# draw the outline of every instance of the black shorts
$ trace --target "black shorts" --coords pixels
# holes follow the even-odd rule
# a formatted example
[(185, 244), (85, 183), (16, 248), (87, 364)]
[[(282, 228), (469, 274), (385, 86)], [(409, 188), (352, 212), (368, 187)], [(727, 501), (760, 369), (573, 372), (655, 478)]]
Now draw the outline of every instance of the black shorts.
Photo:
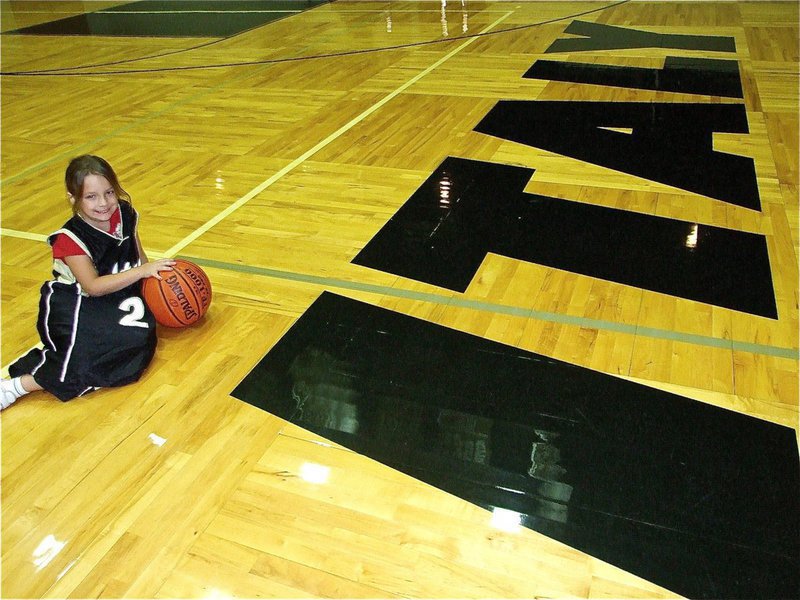
[(79, 285), (50, 281), (42, 286), (37, 326), (44, 349), (35, 348), (19, 359), (8, 368), (12, 377), (30, 373), (39, 385), (63, 401), (80, 396), (97, 388), (121, 386), (138, 380), (153, 358), (157, 342), (155, 320), (139, 294), (138, 284), (105, 296), (91, 297), (81, 296)]

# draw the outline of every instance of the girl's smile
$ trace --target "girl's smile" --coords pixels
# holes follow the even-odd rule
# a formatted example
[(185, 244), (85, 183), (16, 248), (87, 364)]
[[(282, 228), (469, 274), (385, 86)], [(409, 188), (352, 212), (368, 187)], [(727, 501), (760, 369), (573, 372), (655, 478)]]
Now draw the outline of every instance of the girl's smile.
[(118, 206), (118, 199), (113, 186), (105, 177), (95, 174), (89, 174), (84, 179), (81, 199), (76, 200), (70, 196), (71, 203), (76, 204), (78, 213), (83, 217), (86, 222), (103, 231), (109, 232), (111, 218)]

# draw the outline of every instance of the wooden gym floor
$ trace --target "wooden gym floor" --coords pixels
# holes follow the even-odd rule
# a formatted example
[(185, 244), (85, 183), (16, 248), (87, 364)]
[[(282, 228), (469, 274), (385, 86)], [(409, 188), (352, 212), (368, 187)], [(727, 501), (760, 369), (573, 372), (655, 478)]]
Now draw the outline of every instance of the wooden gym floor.
[(39, 285), (50, 276), (48, 235), (69, 217), (62, 174), (71, 156), (96, 153), (112, 162), (141, 216), (141, 235), (150, 257), (183, 256), (203, 266), (215, 288), (212, 307), (200, 325), (182, 330), (160, 329), (157, 356), (141, 382), (64, 403), (35, 392), (2, 413), (2, 597), (44, 597), (798, 597), (798, 127), (798, 4), (794, 2), (491, 2), (483, 1), (46, 2), (2, 0), (2, 366), (38, 343), (35, 324)]

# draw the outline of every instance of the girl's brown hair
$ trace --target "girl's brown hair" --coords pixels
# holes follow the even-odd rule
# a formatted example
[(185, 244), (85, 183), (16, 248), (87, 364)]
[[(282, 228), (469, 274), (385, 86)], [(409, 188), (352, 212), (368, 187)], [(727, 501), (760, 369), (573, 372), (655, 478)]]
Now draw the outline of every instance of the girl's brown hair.
[(117, 176), (110, 164), (101, 157), (92, 155), (83, 155), (72, 159), (67, 167), (65, 175), (65, 183), (67, 191), (75, 200), (73, 207), (73, 212), (77, 212), (79, 203), (82, 197), (84, 181), (87, 176), (91, 174), (102, 176), (107, 179), (112, 186), (117, 197), (130, 203), (131, 199), (129, 194), (121, 187)]

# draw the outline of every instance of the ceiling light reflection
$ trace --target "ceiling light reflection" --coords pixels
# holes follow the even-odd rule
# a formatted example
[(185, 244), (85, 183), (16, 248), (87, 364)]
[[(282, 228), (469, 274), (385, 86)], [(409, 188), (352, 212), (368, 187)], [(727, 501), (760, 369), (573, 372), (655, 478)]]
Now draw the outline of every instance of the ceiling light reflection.
[(154, 445), (161, 447), (162, 446), (167, 442), (166, 438), (161, 437), (154, 433), (150, 433), (148, 437)]
[(45, 537), (33, 553), (33, 562), (38, 571), (47, 566), (64, 547), (66, 543), (58, 540), (52, 534)]
[(441, 180), (439, 182), (439, 203), (441, 207), (448, 207), (451, 202), (450, 198), (451, 194), (452, 183), (447, 173), (444, 173)]
[(686, 241), (686, 247), (691, 249), (696, 248), (698, 240), (699, 226), (700, 225), (694, 224), (691, 228), (690, 232), (687, 236)]
[(511, 533), (518, 533), (521, 529), (521, 514), (517, 512), (506, 509), (495, 507), (492, 512), (492, 516), (490, 524), (497, 529)]
[(326, 484), (330, 475), (330, 468), (325, 466), (314, 463), (302, 463), (300, 470), (300, 477), (305, 481), (316, 484)]

